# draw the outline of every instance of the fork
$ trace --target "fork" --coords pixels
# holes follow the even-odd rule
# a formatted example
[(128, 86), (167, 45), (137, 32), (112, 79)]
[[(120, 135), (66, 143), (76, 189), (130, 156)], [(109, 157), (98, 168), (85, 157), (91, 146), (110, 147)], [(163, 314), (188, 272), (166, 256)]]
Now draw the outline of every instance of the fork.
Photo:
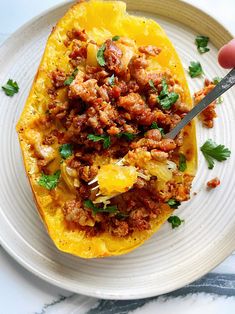
[(197, 105), (193, 107), (183, 119), (168, 133), (162, 137), (167, 138), (174, 139), (179, 132), (195, 117), (205, 109), (215, 100), (221, 96), (223, 94), (235, 84), (235, 68), (233, 68), (215, 87), (212, 91), (207, 94)]
[[(223, 94), (235, 84), (235, 68), (233, 68), (215, 87), (212, 91), (207, 94), (197, 105), (193, 107), (181, 121), (169, 132), (162, 137), (165, 138), (174, 139), (178, 134), (188, 123), (192, 121), (194, 117), (195, 117), (209, 106), (209, 105)], [(119, 165), (123, 165), (123, 164), (125, 157), (125, 155), (122, 159), (118, 160), (115, 164)], [(97, 176), (95, 178), (88, 183), (88, 185), (92, 185), (98, 181)], [(91, 189), (92, 191), (97, 189), (99, 188), (98, 184)], [(100, 195), (100, 193), (97, 193), (96, 196)], [(112, 196), (113, 197), (116, 195)]]

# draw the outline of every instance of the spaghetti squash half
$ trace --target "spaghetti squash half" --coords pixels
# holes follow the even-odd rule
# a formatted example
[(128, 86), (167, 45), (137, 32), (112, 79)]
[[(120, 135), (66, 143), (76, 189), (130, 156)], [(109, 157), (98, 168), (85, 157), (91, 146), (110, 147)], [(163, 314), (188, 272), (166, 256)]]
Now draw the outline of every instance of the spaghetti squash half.
[(17, 129), (26, 169), (38, 209), (50, 236), (59, 250), (85, 258), (101, 257), (124, 254), (139, 246), (155, 232), (167, 219), (179, 203), (189, 199), (191, 185), (197, 166), (197, 156), (194, 123), (189, 124), (173, 141), (162, 136), (173, 128), (192, 107), (192, 102), (181, 62), (172, 44), (160, 26), (153, 20), (126, 14), (126, 3), (117, 1), (94, 1), (76, 3), (58, 23), (49, 37), (44, 54), (23, 112), (17, 125)]

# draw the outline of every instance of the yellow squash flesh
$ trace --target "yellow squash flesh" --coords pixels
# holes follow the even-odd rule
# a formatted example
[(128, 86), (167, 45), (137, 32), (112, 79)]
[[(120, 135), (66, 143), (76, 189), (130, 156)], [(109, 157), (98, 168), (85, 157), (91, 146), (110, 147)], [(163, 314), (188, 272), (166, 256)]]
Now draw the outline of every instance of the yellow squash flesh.
[[(37, 126), (37, 121), (40, 116), (44, 115), (50, 100), (47, 91), (51, 86), (51, 80), (48, 74), (58, 67), (67, 73), (71, 71), (67, 49), (63, 42), (66, 38), (67, 31), (73, 28), (85, 29), (89, 37), (99, 44), (116, 35), (127, 37), (136, 41), (137, 46), (152, 45), (162, 48), (162, 52), (156, 57), (151, 58), (151, 69), (164, 70), (169, 69), (183, 87), (182, 100), (191, 108), (192, 102), (182, 65), (178, 56), (173, 46), (163, 30), (155, 21), (126, 14), (126, 3), (115, 1), (106, 2), (100, 1), (90, 1), (75, 4), (58, 23), (49, 37), (44, 54), (27, 101), (17, 126), (17, 130), (23, 155), (26, 170), (35, 198), (38, 209), (50, 236), (59, 250), (85, 258), (91, 258), (125, 254), (137, 247), (157, 231), (172, 213), (172, 209), (166, 204), (162, 206), (160, 215), (151, 221), (151, 230), (137, 231), (127, 238), (118, 238), (106, 233), (93, 237), (88, 237), (81, 231), (68, 229), (64, 221), (64, 216), (61, 209), (64, 202), (68, 200), (74, 199), (73, 182), (66, 185), (66, 178), (62, 180), (55, 190), (49, 191), (37, 184), (40, 174), (37, 164), (37, 159), (32, 151), (32, 146), (41, 154), (54, 161), (50, 165), (50, 170), (54, 171), (62, 167), (62, 173), (66, 174), (66, 170), (60, 164), (60, 158), (57, 146), (52, 147), (52, 151), (42, 144), (43, 132), (42, 128)], [(188, 134), (181, 149), (182, 153), (186, 155), (188, 160), (186, 173), (194, 175), (197, 167), (197, 157), (195, 131), (195, 127), (193, 123), (184, 130)], [(88, 56), (90, 64), (95, 65), (97, 60), (93, 57), (97, 49), (91, 45), (88, 49)], [(63, 99), (63, 93), (60, 98)], [(67, 185), (71, 186), (70, 190)]]

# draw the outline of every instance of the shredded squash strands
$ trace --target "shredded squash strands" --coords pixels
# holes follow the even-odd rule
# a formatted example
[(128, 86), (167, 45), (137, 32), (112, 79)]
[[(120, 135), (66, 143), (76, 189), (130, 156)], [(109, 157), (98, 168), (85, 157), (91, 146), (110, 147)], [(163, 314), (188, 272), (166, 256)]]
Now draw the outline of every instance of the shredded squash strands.
[[(118, 195), (119, 195), (133, 188), (133, 186), (136, 182), (138, 177), (142, 178), (147, 181), (149, 181), (152, 175), (157, 176), (162, 183), (169, 181), (172, 177), (172, 171), (176, 170), (177, 168), (176, 164), (171, 161), (167, 161), (166, 164), (154, 163), (147, 163), (145, 169), (149, 169), (149, 174), (145, 174), (138, 171), (135, 167), (131, 166), (120, 166), (120, 162), (118, 163), (106, 165), (102, 167), (97, 176), (96, 179), (99, 183), (91, 190), (97, 190), (96, 196), (99, 196), (94, 201), (94, 203), (104, 203)], [(124, 157), (121, 163), (124, 163)]]

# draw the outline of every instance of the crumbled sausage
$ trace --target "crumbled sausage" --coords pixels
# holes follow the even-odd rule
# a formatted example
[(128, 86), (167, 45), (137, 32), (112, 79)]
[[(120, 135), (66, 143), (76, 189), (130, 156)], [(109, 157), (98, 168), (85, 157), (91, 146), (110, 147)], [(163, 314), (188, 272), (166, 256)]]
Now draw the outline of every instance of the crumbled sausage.
[(83, 166), (79, 168), (79, 172), (80, 178), (87, 182), (88, 182), (94, 178), (97, 174), (98, 170), (97, 166)]
[(167, 152), (175, 149), (176, 148), (176, 144), (174, 140), (170, 139), (162, 139), (160, 143), (159, 142), (159, 147), (162, 151)]
[(54, 102), (48, 105), (48, 109), (51, 117), (54, 118), (61, 120), (62, 119), (66, 117), (68, 108), (69, 108), (69, 104), (66, 100), (64, 103), (62, 103), (58, 101), (54, 101)]
[(121, 59), (122, 55), (122, 51), (118, 47), (112, 40), (108, 39), (105, 43), (105, 47), (104, 56), (107, 68), (111, 71), (118, 73), (120, 72)]
[(123, 237), (127, 235), (128, 235), (129, 229), (128, 223), (127, 222), (118, 220), (119, 219), (114, 219), (113, 221), (113, 225), (111, 231), (113, 235), (119, 237)]
[(133, 78), (138, 84), (142, 89), (145, 85), (147, 85), (149, 80), (148, 75), (146, 71), (148, 64), (147, 60), (143, 57), (133, 57), (129, 65), (129, 67), (131, 78)]
[(152, 151), (151, 149), (151, 155), (154, 160), (161, 162), (166, 161), (169, 155), (167, 155), (169, 154), (165, 152), (157, 149), (153, 149)]
[(74, 39), (77, 39), (83, 41), (87, 41), (88, 39), (88, 37), (85, 30), (75, 29), (76, 28), (72, 29), (73, 30), (67, 32), (67, 35), (69, 42), (67, 40), (65, 43), (66, 45), (70, 44), (68, 43)]
[(218, 177), (217, 177), (215, 178), (214, 178), (207, 182), (207, 187), (214, 189), (215, 188), (220, 185), (220, 181)]
[(201, 119), (204, 126), (208, 128), (213, 128), (214, 124), (214, 118), (218, 117), (217, 116), (216, 111), (215, 113), (216, 102), (212, 102), (206, 109), (202, 111), (200, 115), (200, 119)]
[[(216, 101), (214, 101), (204, 110), (203, 110), (199, 116), (202, 122), (203, 126), (207, 127), (208, 128), (213, 128), (214, 124), (214, 118), (218, 117), (217, 116), (216, 111), (215, 113)], [(204, 88), (200, 90), (194, 94), (194, 99), (195, 105), (199, 103), (215, 86), (215, 85), (208, 80), (206, 79), (204, 84)]]
[(66, 79), (66, 75), (64, 71), (57, 69), (53, 71), (52, 70), (51, 75), (52, 81), (54, 86), (57, 88), (64, 86), (64, 82)]
[(86, 81), (81, 83), (82, 82), (76, 82), (76, 81), (71, 84), (69, 90), (69, 97), (72, 98), (80, 98), (84, 101), (87, 102), (91, 102), (96, 100), (97, 98), (97, 88), (98, 90), (97, 80), (95, 79), (90, 79)]
[(82, 59), (86, 59), (87, 57), (87, 50), (86, 46), (79, 47), (81, 46), (78, 45), (74, 45), (74, 46), (71, 53), (69, 55), (70, 58), (73, 59), (81, 58)]
[(153, 129), (151, 130), (150, 130), (145, 133), (145, 137), (149, 139), (155, 140), (156, 141), (160, 141), (162, 137), (160, 131), (157, 129)]
[(126, 96), (121, 97), (120, 96), (118, 105), (123, 108), (127, 110), (130, 114), (131, 118), (136, 120), (140, 123), (138, 124), (147, 125), (151, 125), (152, 123), (155, 119), (155, 113), (151, 111), (151, 109), (147, 107), (146, 103), (144, 101), (138, 93), (130, 93)]
[(81, 201), (72, 200), (66, 202), (63, 207), (63, 212), (65, 216), (66, 221), (71, 222), (73, 222), (77, 223), (82, 226), (90, 226), (94, 225), (94, 220), (92, 217), (91, 213), (85, 209), (81, 207)]
[(56, 140), (56, 136), (52, 134), (48, 134), (48, 135), (44, 137), (42, 144), (45, 145), (50, 145), (54, 144)]
[(156, 56), (161, 52), (161, 48), (156, 47), (156, 46), (149, 45), (147, 46), (140, 46), (139, 49), (140, 52), (151, 56)]

